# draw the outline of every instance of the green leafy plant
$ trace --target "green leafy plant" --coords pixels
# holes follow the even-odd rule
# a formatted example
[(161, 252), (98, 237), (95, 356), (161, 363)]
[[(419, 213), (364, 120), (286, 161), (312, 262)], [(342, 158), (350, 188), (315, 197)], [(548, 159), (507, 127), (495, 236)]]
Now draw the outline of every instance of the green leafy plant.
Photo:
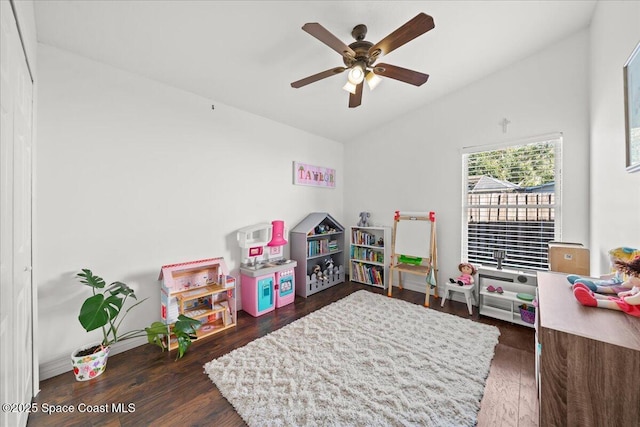
[[(196, 331), (202, 324), (197, 320), (184, 315), (180, 314), (171, 331), (178, 343), (178, 351), (175, 359), (181, 358), (191, 345), (192, 341), (195, 337)], [(164, 350), (168, 350), (167, 324), (157, 321), (152, 323), (150, 327), (146, 328), (149, 343), (158, 345)]]
[[(103, 338), (99, 350), (114, 343), (138, 337), (147, 336), (149, 343), (157, 345), (163, 350), (168, 349), (169, 331), (167, 325), (161, 322), (155, 322), (145, 329), (134, 330), (121, 333), (120, 328), (122, 321), (131, 310), (147, 299), (138, 301), (134, 292), (127, 284), (117, 281), (112, 283), (107, 286), (105, 280), (88, 269), (84, 269), (76, 275), (81, 284), (88, 286), (92, 289), (92, 296), (86, 299), (81, 308), (78, 318), (83, 328), (88, 332), (102, 328)], [(180, 315), (171, 332), (176, 337), (178, 345), (178, 353), (176, 359), (181, 358), (190, 346), (200, 325), (199, 321), (186, 316)], [(135, 301), (127, 307), (127, 302), (130, 298)], [(92, 353), (97, 349), (87, 349), (87, 353)]]

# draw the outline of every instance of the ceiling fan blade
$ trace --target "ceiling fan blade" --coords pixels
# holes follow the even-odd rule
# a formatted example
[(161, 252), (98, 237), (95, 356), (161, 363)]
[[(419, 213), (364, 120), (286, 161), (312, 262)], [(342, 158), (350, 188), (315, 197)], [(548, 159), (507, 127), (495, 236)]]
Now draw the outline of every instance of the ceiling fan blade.
[(373, 68), (374, 74), (397, 80), (417, 86), (420, 86), (428, 80), (429, 76), (428, 74), (424, 74), (419, 72), (388, 64), (378, 64)]
[(412, 19), (384, 38), (369, 49), (370, 54), (375, 57), (381, 54), (385, 55), (435, 27), (434, 21), (432, 17), (424, 13), (420, 13)]
[(357, 107), (361, 105), (362, 95), (363, 91), (364, 81), (361, 81), (356, 87), (356, 92), (357, 93), (353, 94), (350, 93), (349, 100), (349, 108), (353, 108)]
[(347, 69), (343, 67), (337, 67), (312, 75), (292, 83), (290, 84), (294, 88), (299, 88), (322, 79), (335, 75), (339, 74), (345, 71)]
[(348, 46), (321, 25), (318, 23), (306, 23), (302, 28), (302, 29), (328, 46), (340, 54), (340, 56), (354, 58), (356, 53)]

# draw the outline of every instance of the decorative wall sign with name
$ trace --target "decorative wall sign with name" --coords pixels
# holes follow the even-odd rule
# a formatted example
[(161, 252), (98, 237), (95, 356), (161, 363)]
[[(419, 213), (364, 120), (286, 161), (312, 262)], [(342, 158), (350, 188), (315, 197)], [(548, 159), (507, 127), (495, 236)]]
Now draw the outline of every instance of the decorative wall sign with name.
[(335, 169), (311, 165), (305, 163), (293, 161), (293, 183), (296, 185), (300, 185), (315, 186), (329, 188), (335, 188), (336, 182), (336, 174)]

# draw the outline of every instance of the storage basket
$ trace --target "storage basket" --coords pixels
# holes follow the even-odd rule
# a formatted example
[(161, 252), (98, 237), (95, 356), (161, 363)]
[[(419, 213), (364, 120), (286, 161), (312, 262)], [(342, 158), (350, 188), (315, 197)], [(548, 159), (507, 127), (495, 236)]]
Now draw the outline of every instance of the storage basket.
[(523, 321), (530, 324), (534, 324), (535, 322), (535, 307), (531, 306), (522, 305), (518, 308), (520, 308), (520, 312), (522, 321)]

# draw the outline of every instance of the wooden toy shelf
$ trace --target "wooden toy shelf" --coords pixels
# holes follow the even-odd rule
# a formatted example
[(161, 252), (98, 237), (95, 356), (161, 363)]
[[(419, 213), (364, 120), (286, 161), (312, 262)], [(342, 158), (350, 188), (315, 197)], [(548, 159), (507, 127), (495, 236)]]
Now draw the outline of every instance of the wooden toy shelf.
[[(235, 293), (235, 287), (224, 287), (218, 284), (213, 284), (205, 287), (179, 292), (176, 296), (179, 307), (180, 314), (203, 321), (200, 327), (196, 332), (197, 339), (204, 338), (232, 327), (236, 327), (236, 322), (231, 314), (229, 306), (229, 300), (220, 295), (224, 293)], [(178, 347), (178, 343), (172, 335), (169, 347), (170, 351)]]
[(200, 289), (185, 291), (177, 295), (180, 306), (180, 312), (185, 315), (194, 318), (202, 318), (225, 310), (226, 309), (218, 304), (214, 304), (213, 306), (205, 304), (198, 304), (189, 308), (185, 308), (185, 305), (191, 301), (195, 301), (209, 297), (213, 298), (214, 295), (220, 292), (226, 291), (228, 289), (221, 286), (216, 284), (217, 285), (210, 285)]
[[(236, 279), (230, 275), (224, 259), (219, 257), (162, 266), (158, 280), (162, 280), (161, 293), (161, 308), (160, 312), (162, 320), (167, 326), (168, 330), (172, 331), (181, 314), (192, 319), (198, 320), (201, 324), (195, 335), (197, 339), (205, 338), (233, 327), (237, 326), (236, 297)], [(176, 349), (178, 345), (176, 337), (171, 334), (167, 345), (170, 350)]]

